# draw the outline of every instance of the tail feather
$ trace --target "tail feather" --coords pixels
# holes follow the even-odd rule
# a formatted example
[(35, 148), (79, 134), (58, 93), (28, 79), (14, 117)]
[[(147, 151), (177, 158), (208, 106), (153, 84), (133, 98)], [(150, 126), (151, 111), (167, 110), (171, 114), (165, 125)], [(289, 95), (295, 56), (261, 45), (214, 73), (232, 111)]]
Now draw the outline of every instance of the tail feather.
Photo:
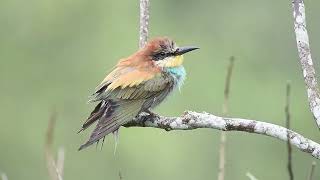
[(84, 123), (81, 128), (78, 132), (79, 133), (91, 126), (91, 125), (101, 117), (108, 107), (109, 109), (110, 107), (110, 102), (101, 101), (95, 108), (91, 113), (90, 115)]
[[(84, 128), (86, 128), (90, 126), (94, 121), (99, 120), (97, 124), (88, 141), (84, 144), (80, 146), (79, 150), (81, 150), (93, 144), (99, 140), (107, 135), (116, 131), (120, 128), (120, 126), (130, 121), (140, 112), (143, 101), (129, 101), (111, 102), (111, 100), (109, 100), (105, 105), (101, 104), (100, 110), (96, 111), (97, 117), (91, 118), (96, 120), (92, 121), (87, 121), (89, 125), (85, 125)], [(97, 113), (101, 111), (104, 113)]]
[(117, 148), (119, 141), (119, 130), (120, 129), (116, 130), (113, 132), (114, 138), (114, 144), (115, 142), (114, 149), (114, 156), (116, 154)]

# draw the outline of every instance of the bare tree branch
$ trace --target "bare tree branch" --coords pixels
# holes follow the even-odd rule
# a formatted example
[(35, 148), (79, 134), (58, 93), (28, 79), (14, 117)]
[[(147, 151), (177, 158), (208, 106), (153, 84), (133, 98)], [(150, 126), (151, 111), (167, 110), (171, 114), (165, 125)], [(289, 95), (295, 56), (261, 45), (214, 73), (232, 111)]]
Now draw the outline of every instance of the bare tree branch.
[[(290, 93), (291, 89), (290, 82), (287, 82), (286, 89), (286, 103), (285, 107), (286, 123), (286, 128), (289, 129), (290, 129)], [(288, 141), (287, 141), (288, 159), (287, 166), (289, 177), (290, 180), (294, 180), (294, 176), (292, 166), (292, 148), (290, 142), (290, 136), (288, 131), (287, 133), (287, 137)]]
[(149, 24), (149, 12), (150, 4), (149, 0), (140, 0), (140, 22), (139, 39), (139, 46), (140, 48), (144, 47), (146, 43), (148, 38)]
[(313, 114), (314, 118), (316, 121), (318, 128), (320, 128), (320, 98), (319, 91), (317, 83), (316, 74), (313, 64), (309, 42), (308, 31), (307, 33), (306, 23), (305, 8), (303, 0), (293, 0), (292, 3), (293, 8), (294, 26), (294, 30), (296, 35), (296, 39), (299, 56), (303, 74), (304, 79), (307, 91), (307, 93), (310, 109)]
[(211, 114), (205, 112), (201, 113), (191, 111), (187, 111), (180, 117), (168, 117), (160, 116), (156, 114), (149, 114), (144, 112), (139, 114), (136, 119), (129, 123), (123, 126), (130, 127), (134, 126), (139, 127), (150, 127), (164, 129), (168, 131), (173, 130), (191, 130), (199, 128), (208, 128), (226, 131), (241, 131), (258, 134), (269, 136), (287, 142), (287, 131), (290, 138), (290, 143), (295, 146), (302, 151), (311, 154), (314, 158), (320, 159), (320, 144), (308, 139), (297, 133), (275, 124), (253, 120), (237, 118), (222, 117)]
[(311, 165), (310, 174), (309, 172), (308, 180), (313, 180), (314, 171), (316, 166), (316, 162), (314, 160)]
[[(219, 160), (219, 167), (218, 176), (218, 180), (224, 180), (225, 178), (225, 163), (226, 165), (225, 158), (225, 154), (226, 138), (226, 134), (223, 130), (221, 133), (220, 140)], [(234, 64), (234, 58), (235, 57), (231, 56), (229, 65), (227, 69), (226, 81), (225, 82), (224, 96), (223, 111), (223, 115), (227, 115), (228, 111), (228, 104), (230, 87), (231, 79), (232, 72)]]

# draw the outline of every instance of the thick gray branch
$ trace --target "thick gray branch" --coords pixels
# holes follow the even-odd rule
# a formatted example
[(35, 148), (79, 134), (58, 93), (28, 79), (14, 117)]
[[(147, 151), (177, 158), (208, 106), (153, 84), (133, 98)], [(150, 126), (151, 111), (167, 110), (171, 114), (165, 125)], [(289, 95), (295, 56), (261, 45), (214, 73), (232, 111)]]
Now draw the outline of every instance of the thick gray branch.
[(164, 129), (168, 131), (171, 130), (190, 130), (200, 128), (209, 128), (226, 131), (242, 131), (252, 133), (260, 134), (273, 137), (287, 142), (287, 132), (290, 139), (290, 143), (295, 146), (302, 151), (310, 154), (316, 158), (320, 160), (320, 145), (312, 140), (308, 139), (297, 133), (281, 126), (269, 123), (252, 120), (236, 118), (219, 117), (212, 114), (206, 113), (200, 113), (189, 111), (184, 113), (181, 117), (166, 117), (155, 114), (141, 113), (135, 120), (124, 126), (126, 127), (130, 127), (134, 126), (139, 127), (150, 127)]
[(306, 86), (308, 99), (311, 112), (312, 112), (319, 129), (320, 127), (320, 99), (319, 90), (317, 86), (316, 74), (314, 69), (312, 60), (308, 34), (306, 27), (305, 8), (303, 0), (293, 0), (292, 4), (293, 8), (294, 26), (294, 30), (296, 35), (296, 39), (299, 56), (303, 74)]
[(142, 48), (146, 44), (148, 36), (149, 17), (149, 10), (150, 4), (149, 0), (140, 0), (140, 22), (139, 39), (139, 47)]

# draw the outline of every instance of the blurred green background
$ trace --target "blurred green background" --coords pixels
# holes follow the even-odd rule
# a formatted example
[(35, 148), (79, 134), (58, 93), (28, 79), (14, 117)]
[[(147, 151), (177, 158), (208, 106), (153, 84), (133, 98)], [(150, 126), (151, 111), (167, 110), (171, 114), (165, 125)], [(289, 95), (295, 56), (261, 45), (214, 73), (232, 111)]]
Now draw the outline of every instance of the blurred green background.
[[(125, 180), (200, 179), (217, 179), (218, 151), (220, 132), (216, 130), (204, 129), (166, 132), (162, 130), (149, 128), (121, 128), (120, 141), (116, 155), (113, 154), (114, 142), (112, 137), (108, 137), (102, 150), (93, 147), (80, 152), (76, 150), (89, 136), (90, 130), (78, 135), (77, 131), (94, 106), (87, 104), (87, 97), (115, 64), (119, 58), (125, 57), (136, 51), (138, 46), (139, 0), (112, 1), (108, 0), (0, 0), (0, 80), (1, 84), (0, 107), (0, 171), (6, 172), (10, 180), (35, 179), (48, 179), (44, 153), (44, 142), (47, 125), (52, 109), (56, 109), (58, 116), (55, 132), (55, 150), (62, 145), (66, 149), (65, 169), (65, 180), (91, 179), (100, 180), (116, 180), (120, 170)], [(166, 35), (173, 38), (179, 45), (198, 45), (201, 49), (185, 56), (185, 66), (189, 76), (180, 94), (178, 91), (155, 111), (163, 115), (180, 115), (184, 110), (205, 111), (219, 115), (222, 111), (224, 81), (229, 57), (233, 55), (236, 59), (231, 88), (229, 116), (255, 119), (284, 125), (285, 84), (288, 79), (292, 81), (292, 128), (319, 143), (320, 136), (309, 110), (295, 43), (293, 28), (291, 1), (266, 0), (249, 0), (245, 1), (229, 0), (222, 1), (214, 0), (165, 0), (159, 1), (151, 0), (150, 37)], [(287, 179), (286, 162), (286, 144), (275, 139), (259, 135), (237, 132), (228, 132), (226, 178), (230, 180), (247, 180), (245, 174), (249, 171), (259, 179)], [(320, 72), (318, 58), (320, 54), (320, 24), (319, 17), (320, 1), (306, 1), (307, 19), (313, 55), (317, 72)], [(294, 173), (297, 179), (306, 179), (313, 159), (310, 155), (293, 148)], [(315, 175), (319, 179), (320, 171), (318, 166)]]

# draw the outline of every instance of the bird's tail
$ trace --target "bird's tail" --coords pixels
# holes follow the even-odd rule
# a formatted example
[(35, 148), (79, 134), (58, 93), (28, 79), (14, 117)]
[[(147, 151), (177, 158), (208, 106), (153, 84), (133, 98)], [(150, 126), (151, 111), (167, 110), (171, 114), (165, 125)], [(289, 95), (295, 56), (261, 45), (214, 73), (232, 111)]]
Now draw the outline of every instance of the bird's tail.
[(111, 100), (104, 100), (98, 104), (83, 125), (81, 130), (79, 132), (83, 131), (91, 125), (96, 121), (98, 122), (88, 141), (84, 144), (80, 146), (79, 151), (97, 142), (102, 138), (111, 133), (118, 131), (121, 125), (125, 124), (130, 121), (140, 112), (143, 102), (142, 100), (130, 101), (126, 100), (116, 102)]
[[(102, 100), (94, 109), (86, 120), (83, 124), (81, 128), (78, 132), (79, 133), (85, 130), (92, 125), (97, 121), (98, 121), (102, 118), (105, 120), (110, 118), (114, 110), (113, 110), (115, 107), (115, 103), (110, 100)], [(84, 144), (78, 149), (80, 150), (85, 148), (96, 142), (98, 143), (99, 141), (102, 137), (98, 139), (96, 141), (92, 142), (89, 143), (89, 141), (85, 144)], [(99, 123), (98, 123), (96, 128), (98, 127)], [(93, 134), (93, 132), (91, 136), (92, 138)], [(117, 128), (116, 130), (118, 130)], [(104, 140), (103, 138), (103, 142)], [(104, 136), (103, 137), (104, 138)]]
[(89, 117), (87, 119), (83, 124), (81, 128), (78, 132), (79, 133), (83, 131), (89, 127), (95, 122), (102, 117), (103, 113), (104, 113), (107, 111), (105, 110), (110, 111), (111, 105), (112, 104), (111, 101), (101, 101), (94, 109), (91, 113)]

